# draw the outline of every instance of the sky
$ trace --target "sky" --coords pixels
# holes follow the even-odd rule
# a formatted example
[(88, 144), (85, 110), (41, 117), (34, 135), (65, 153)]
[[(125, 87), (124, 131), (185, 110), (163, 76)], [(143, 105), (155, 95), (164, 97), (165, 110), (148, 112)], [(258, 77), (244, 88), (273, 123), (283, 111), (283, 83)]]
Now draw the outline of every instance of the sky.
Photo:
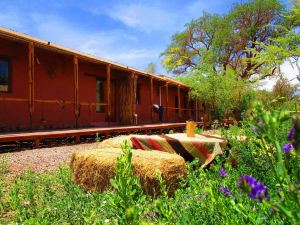
[[(18, 31), (48, 41), (104, 58), (136, 68), (141, 70), (145, 70), (148, 64), (152, 62), (157, 64), (157, 73), (167, 75), (167, 73), (161, 65), (161, 60), (160, 55), (167, 47), (171, 41), (171, 36), (175, 33), (183, 30), (185, 24), (196, 18), (200, 17), (204, 11), (211, 13), (223, 14), (228, 12), (234, 2), (240, 2), (240, 0), (134, 0), (127, 1), (113, 0), (108, 1), (102, 0), (51, 0), (0, 0), (0, 26)], [(284, 69), (289, 74), (296, 72), (287, 64)]]

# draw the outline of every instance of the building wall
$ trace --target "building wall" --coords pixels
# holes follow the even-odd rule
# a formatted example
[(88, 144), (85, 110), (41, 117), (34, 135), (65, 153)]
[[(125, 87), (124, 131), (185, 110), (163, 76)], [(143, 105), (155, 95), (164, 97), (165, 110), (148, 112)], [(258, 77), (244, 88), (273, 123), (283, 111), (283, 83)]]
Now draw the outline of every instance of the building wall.
[[(71, 128), (75, 127), (76, 122), (74, 112), (74, 79), (73, 56), (64, 55), (35, 47), (35, 99), (40, 101), (35, 103), (32, 121), (33, 129), (54, 129)], [(17, 100), (23, 99), (26, 101), (0, 101), (0, 132), (29, 130), (30, 126), (27, 100), (29, 95), (28, 80), (28, 49), (26, 44), (0, 39), (0, 55), (11, 59), (11, 93), (0, 93), (0, 98), (9, 98)], [(119, 95), (118, 88), (121, 82), (129, 75), (126, 71), (112, 70), (111, 78), (112, 86), (112, 93), (116, 93), (111, 97), (114, 104), (112, 108), (115, 113), (115, 119), (108, 124), (105, 117), (105, 112), (100, 113), (96, 112), (96, 107), (90, 104), (96, 102), (96, 82), (97, 76), (106, 81), (106, 70), (105, 65), (100, 65), (79, 60), (79, 100), (81, 104), (80, 111), (80, 116), (78, 122), (79, 127), (116, 125), (119, 121)], [(148, 77), (139, 76), (137, 82), (140, 87), (141, 99), (141, 103), (136, 105), (136, 112), (138, 116), (138, 123), (151, 123), (151, 112), (150, 81)], [(159, 90), (161, 86), (161, 104), (166, 107), (166, 89), (164, 85), (161, 81), (153, 80), (153, 103), (160, 105), (160, 99)], [(177, 87), (169, 86), (169, 107), (175, 107), (175, 103), (174, 96), (177, 95)], [(168, 122), (175, 122), (184, 121), (186, 118), (179, 118), (177, 113), (173, 113), (170, 109)], [(158, 113), (154, 113), (154, 122), (159, 122)], [(164, 117), (166, 123), (166, 111)], [(182, 93), (182, 103), (184, 97)]]
[[(4, 41), (3, 39), (0, 39), (0, 56), (4, 57), (8, 57), (10, 59), (11, 77), (11, 84), (9, 93), (0, 93), (0, 98), (28, 99), (28, 89), (25, 85), (28, 83), (27, 54), (27, 50), (26, 46), (17, 43)], [(28, 103), (20, 101), (16, 102), (12, 101), (0, 101), (0, 131), (8, 131), (12, 129), (14, 131), (25, 129), (29, 124), (28, 117), (29, 119), (28, 107)]]

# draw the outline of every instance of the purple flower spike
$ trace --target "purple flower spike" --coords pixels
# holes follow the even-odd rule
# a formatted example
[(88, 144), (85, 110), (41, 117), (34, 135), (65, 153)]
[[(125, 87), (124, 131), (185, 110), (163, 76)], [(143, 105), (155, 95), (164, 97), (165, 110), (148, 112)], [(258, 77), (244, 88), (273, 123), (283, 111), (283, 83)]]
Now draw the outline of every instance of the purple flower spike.
[(219, 176), (222, 177), (228, 177), (227, 170), (226, 172), (225, 168), (222, 167), (219, 172)]
[(259, 121), (258, 125), (261, 127), (262, 127), (266, 124), (262, 121)]
[(289, 143), (288, 143), (284, 145), (284, 152), (287, 154), (291, 152), (292, 150), (292, 145)]
[(295, 130), (295, 129), (293, 126), (290, 130), (290, 131), (288, 135), (288, 139), (291, 140), (294, 138)]
[(218, 188), (219, 191), (225, 195), (223, 196), (231, 196), (232, 195), (230, 191), (227, 187), (223, 187), (219, 185)]
[(261, 130), (256, 126), (253, 126), (252, 131), (253, 131), (258, 134), (261, 134)]
[(238, 182), (238, 186), (242, 188), (244, 191), (248, 193), (248, 197), (252, 199), (256, 199), (260, 202), (262, 202), (263, 199), (269, 200), (270, 199), (267, 186), (264, 185), (258, 181), (254, 178), (250, 176), (246, 175), (242, 175), (239, 180)]

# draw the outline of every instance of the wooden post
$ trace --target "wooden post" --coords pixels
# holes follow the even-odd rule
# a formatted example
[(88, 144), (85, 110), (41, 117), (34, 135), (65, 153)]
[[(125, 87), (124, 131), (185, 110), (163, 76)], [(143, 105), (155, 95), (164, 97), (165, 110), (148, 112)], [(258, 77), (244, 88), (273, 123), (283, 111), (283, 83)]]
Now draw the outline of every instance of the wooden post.
[(32, 131), (32, 118), (34, 111), (34, 90), (34, 65), (35, 61), (34, 50), (34, 46), (33, 42), (29, 42), (31, 43), (28, 43), (28, 64), (29, 82), (29, 97), (28, 101), (29, 105), (29, 118), (30, 128)]
[(151, 122), (155, 121), (154, 120), (153, 104), (153, 79), (151, 76), (150, 81), (150, 108)]
[(178, 108), (179, 118), (183, 117), (182, 116), (181, 109), (181, 100), (180, 91), (180, 87), (179, 85), (177, 89), (178, 95)]
[(79, 109), (79, 104), (78, 81), (78, 56), (76, 55), (75, 54), (73, 58), (74, 74), (74, 108), (76, 124), (76, 129), (78, 126)]
[(192, 90), (190, 88), (188, 94), (187, 92), (188, 96), (188, 111), (189, 119), (192, 119), (191, 113), (192, 115), (192, 109), (193, 107), (191, 103), (192, 103), (189, 96), (189, 92)]
[(136, 95), (137, 81), (137, 77), (134, 72), (131, 72), (130, 77), (131, 89), (130, 87), (131, 95), (130, 93), (131, 99), (132, 115), (132, 125), (135, 121), (136, 107)]
[(107, 86), (106, 91), (107, 89), (106, 97), (107, 95), (107, 110), (106, 114), (107, 113), (106, 117), (108, 122), (110, 122), (111, 114), (111, 69), (110, 71), (111, 65), (109, 64), (107, 64), (106, 69), (106, 75), (107, 83), (106, 81)]
[(169, 96), (168, 85), (168, 81), (166, 84), (166, 121), (169, 122)]
[(198, 100), (195, 100), (195, 112), (196, 110), (195, 117), (195, 121), (198, 122)]
[(34, 140), (34, 148), (38, 149), (39, 147), (40, 149), (40, 139), (36, 138)]

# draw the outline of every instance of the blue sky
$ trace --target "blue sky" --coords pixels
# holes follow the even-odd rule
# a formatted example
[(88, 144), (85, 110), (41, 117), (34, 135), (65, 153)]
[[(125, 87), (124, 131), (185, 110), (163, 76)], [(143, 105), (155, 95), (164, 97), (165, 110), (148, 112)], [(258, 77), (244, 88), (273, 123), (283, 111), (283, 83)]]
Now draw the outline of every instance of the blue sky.
[(170, 38), (173, 33), (182, 31), (185, 24), (194, 18), (198, 18), (205, 11), (212, 13), (223, 13), (227, 12), (235, 1), (231, 0), (216, 0), (212, 1), (206, 0), (151, 0), (147, 1), (139, 0), (126, 1), (112, 0), (108, 1), (100, 0), (83, 0), (79, 1), (69, 0), (56, 1), (42, 0), (28, 1), (30, 0), (0, 0), (0, 26), (8, 28), (68, 47), (112, 60), (133, 67), (144, 70), (151, 61), (158, 65), (158, 72), (162, 74), (166, 74), (165, 70), (160, 66), (161, 58), (159, 57), (160, 53), (164, 51), (170, 42)]

